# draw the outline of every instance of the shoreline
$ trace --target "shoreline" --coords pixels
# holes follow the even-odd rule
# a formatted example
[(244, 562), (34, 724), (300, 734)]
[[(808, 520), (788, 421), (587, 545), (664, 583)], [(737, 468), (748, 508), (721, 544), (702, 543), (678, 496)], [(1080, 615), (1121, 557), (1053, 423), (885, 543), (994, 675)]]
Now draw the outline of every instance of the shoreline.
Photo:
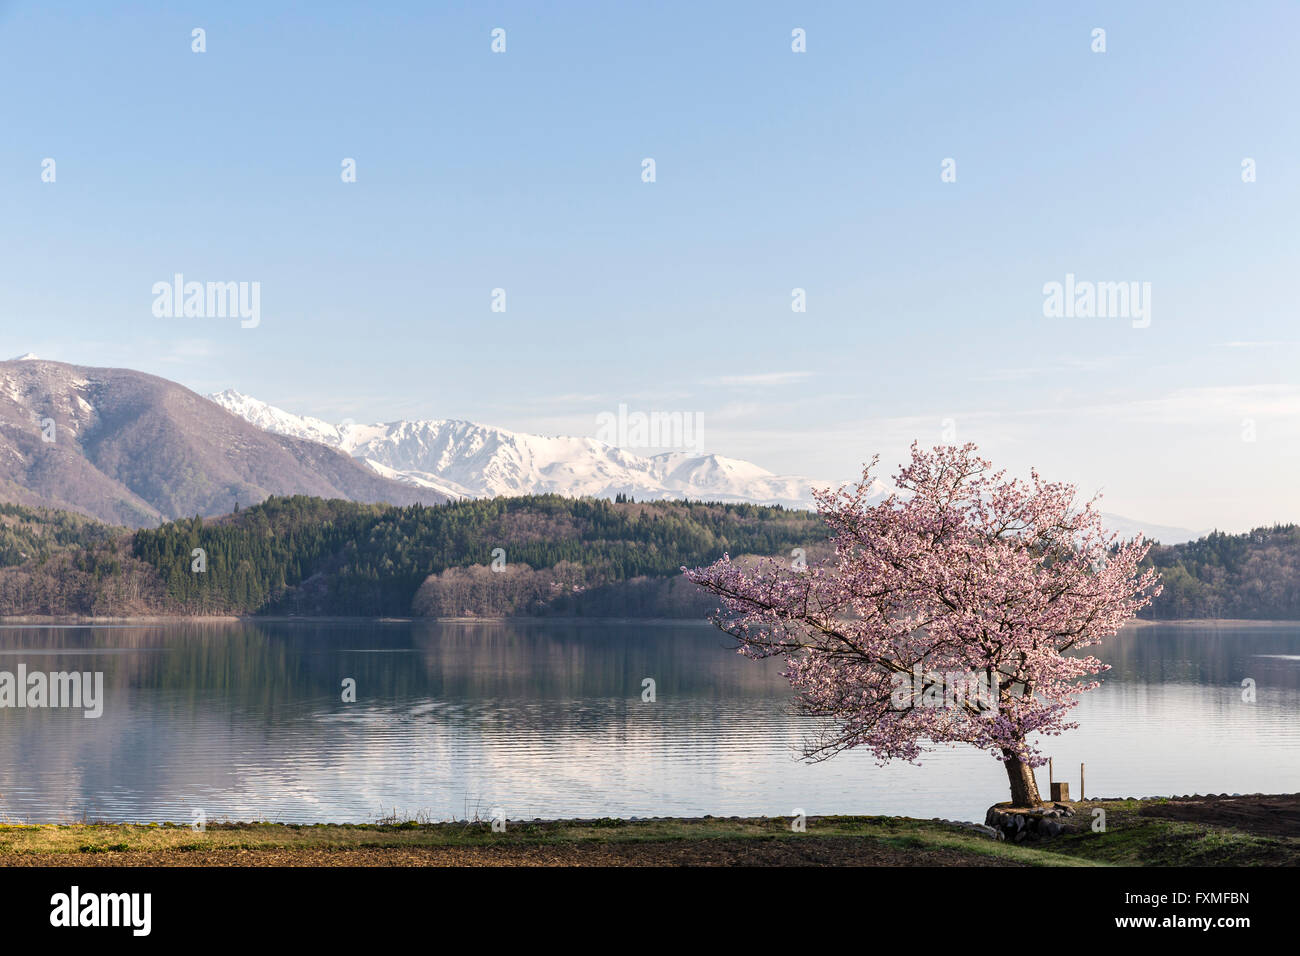
[[(525, 622), (664, 624), (690, 625), (711, 623), (704, 619), (688, 618), (565, 615), (477, 617), (310, 616), (210, 615), (144, 615), (120, 616), (43, 615), (0, 616), (0, 627), (46, 626), (157, 625), (184, 623), (207, 624), (253, 623), (374, 624), (413, 623), (503, 624)], [(1126, 623), (1120, 630), (1164, 626), (1223, 628), (1276, 627), (1285, 626), (1300, 627), (1300, 620), (1222, 619), (1198, 618), (1161, 620), (1137, 619)]]
[(709, 624), (708, 620), (692, 618), (636, 617), (611, 616), (606, 617), (568, 615), (479, 617), (394, 617), (215, 615), (149, 615), (110, 617), (106, 616), (46, 615), (25, 615), (21, 616), (0, 616), (0, 627), (55, 626), (161, 625), (182, 623), (213, 624), (247, 623), (374, 624), (447, 623), (474, 624), (501, 624), (527, 622), (600, 623), (621, 623), (655, 625), (692, 625)]
[[(569, 866), (1216, 866), (1300, 866), (1300, 793), (1101, 799), (1069, 802), (1072, 812), (1049, 837), (1025, 841), (1001, 839), (990, 828), (957, 821), (890, 816), (808, 816), (798, 830), (789, 817), (681, 817), (506, 820), (502, 829), (485, 820), (433, 823), (393, 818), (369, 824), (208, 823), (203, 831), (175, 823), (0, 824), (0, 866)], [(1105, 810), (1105, 830), (1093, 830), (1096, 809)]]
[(1196, 619), (1176, 619), (1162, 620), (1139, 619), (1128, 622), (1120, 629), (1165, 626), (1221, 628), (1229, 627), (1236, 628), (1291, 626), (1300, 628), (1300, 620), (1225, 619), (1214, 619), (1198, 618)]

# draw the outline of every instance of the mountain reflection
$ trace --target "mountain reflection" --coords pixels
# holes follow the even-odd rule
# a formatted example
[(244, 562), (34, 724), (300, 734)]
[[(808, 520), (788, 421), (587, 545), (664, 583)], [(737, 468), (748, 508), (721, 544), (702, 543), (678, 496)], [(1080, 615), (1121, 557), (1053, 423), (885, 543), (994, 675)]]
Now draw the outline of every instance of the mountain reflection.
[[(0, 709), (0, 812), (11, 821), (90, 819), (189, 821), (196, 807), (210, 819), (373, 820), (386, 809), (440, 819), (461, 818), (501, 805), (511, 817), (675, 815), (811, 812), (870, 812), (976, 819), (1006, 784), (998, 764), (981, 753), (942, 749), (919, 766), (876, 767), (869, 753), (849, 753), (813, 767), (793, 759), (807, 725), (789, 713), (790, 692), (775, 661), (756, 663), (736, 655), (726, 636), (705, 625), (550, 621), (473, 623), (244, 623), (0, 629), (0, 670), (105, 672), (104, 716), (86, 720), (79, 711)], [(1162, 625), (1129, 629), (1100, 654), (1113, 668), (1077, 711), (1082, 727), (1050, 743), (1059, 768), (1086, 760), (1092, 793), (1295, 790), (1298, 736), (1293, 716), (1300, 703), (1300, 627), (1194, 628)], [(1241, 684), (1253, 679), (1258, 699), (1244, 703)], [(356, 702), (342, 702), (342, 684), (355, 680)], [(642, 701), (644, 679), (654, 680), (656, 700)]]

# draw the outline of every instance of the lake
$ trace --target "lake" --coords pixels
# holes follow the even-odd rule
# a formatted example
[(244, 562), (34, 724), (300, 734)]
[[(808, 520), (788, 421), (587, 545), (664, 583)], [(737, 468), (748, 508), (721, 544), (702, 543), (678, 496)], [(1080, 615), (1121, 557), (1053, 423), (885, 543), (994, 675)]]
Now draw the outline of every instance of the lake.
[[(0, 817), (10, 822), (143, 821), (241, 820), (372, 822), (386, 814), (435, 820), (486, 818), (498, 807), (510, 818), (786, 815), (798, 808), (810, 814), (894, 814), (982, 821), (986, 807), (1007, 797), (1006, 773), (991, 756), (967, 749), (939, 750), (918, 766), (878, 767), (866, 752), (847, 753), (813, 766), (796, 759), (807, 724), (788, 712), (789, 692), (777, 662), (754, 662), (737, 655), (725, 636), (705, 624), (541, 621), (518, 623), (296, 623), (0, 628), (0, 671), (103, 671), (103, 715), (92, 720), (71, 709), (0, 709)], [(1099, 652), (1114, 668), (1074, 712), (1082, 727), (1050, 742), (1058, 779), (1068, 779), (1077, 799), (1079, 762), (1085, 761), (1089, 796), (1300, 791), (1300, 626), (1191, 627), (1164, 625), (1128, 629)], [(342, 702), (343, 680), (355, 680), (356, 702)], [(1255, 680), (1256, 701), (1243, 702), (1242, 680)], [(655, 701), (642, 701), (643, 679), (655, 681)], [(1046, 796), (1047, 768), (1038, 777)]]

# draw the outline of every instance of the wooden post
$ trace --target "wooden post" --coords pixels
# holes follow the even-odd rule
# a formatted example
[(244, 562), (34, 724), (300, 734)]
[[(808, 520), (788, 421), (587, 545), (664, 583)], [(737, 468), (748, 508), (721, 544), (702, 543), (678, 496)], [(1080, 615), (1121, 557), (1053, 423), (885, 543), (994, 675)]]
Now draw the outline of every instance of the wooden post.
[(1052, 783), (1054, 779), (1053, 774), (1053, 766), (1052, 759), (1053, 758), (1049, 757), (1049, 792)]
[(1084, 777), (1085, 767), (1084, 763), (1081, 761), (1080, 768), (1080, 800), (1085, 799)]

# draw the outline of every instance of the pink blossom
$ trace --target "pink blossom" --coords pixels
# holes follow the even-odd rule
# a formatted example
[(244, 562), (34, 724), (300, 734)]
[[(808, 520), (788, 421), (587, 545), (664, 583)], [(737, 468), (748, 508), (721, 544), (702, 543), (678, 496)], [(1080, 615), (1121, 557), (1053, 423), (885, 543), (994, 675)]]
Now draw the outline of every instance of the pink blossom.
[[(1093, 677), (1109, 668), (1095, 657), (1066, 655), (1110, 638), (1160, 591), (1156, 573), (1138, 568), (1149, 547), (1141, 538), (1126, 544), (1103, 532), (1095, 498), (1078, 505), (1073, 485), (1045, 482), (1035, 471), (1028, 482), (1009, 479), (976, 454), (976, 446), (940, 446), (926, 453), (913, 444), (911, 461), (894, 479), (900, 492), (869, 506), (874, 459), (855, 486), (816, 492), (819, 513), (830, 529), (834, 554), (800, 572), (769, 559), (745, 568), (725, 557), (708, 567), (685, 571), (689, 579), (723, 599), (714, 623), (738, 640), (740, 652), (756, 659), (782, 655), (800, 713), (820, 719), (821, 730), (804, 745), (807, 758), (824, 759), (850, 747), (865, 746), (883, 763), (895, 758), (915, 762), (929, 744), (968, 744), (988, 751), (1029, 779), (1019, 788), (1011, 767), (1013, 798), (1038, 799), (1029, 769), (1046, 762), (1030, 735), (1057, 735), (1078, 725), (1065, 720), (1081, 694), (1100, 686)], [(893, 708), (890, 697), (898, 675), (919, 665), (926, 672), (992, 672), (998, 702), (994, 716), (970, 700), (954, 707)]]

